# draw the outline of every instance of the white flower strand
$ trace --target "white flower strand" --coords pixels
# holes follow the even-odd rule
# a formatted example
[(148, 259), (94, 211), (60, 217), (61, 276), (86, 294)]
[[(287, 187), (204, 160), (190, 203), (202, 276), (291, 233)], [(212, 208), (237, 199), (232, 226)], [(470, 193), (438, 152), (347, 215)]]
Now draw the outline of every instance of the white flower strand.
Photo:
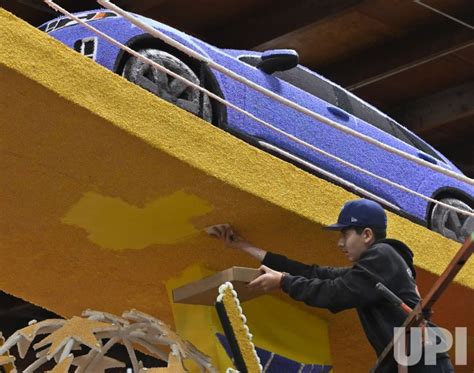
[(229, 289), (233, 300), (234, 301), (239, 312), (240, 317), (243, 322), (244, 326), (243, 327), (246, 333), (246, 335), (252, 348), (252, 352), (258, 362), (261, 373), (263, 371), (263, 367), (260, 359), (256, 351), (254, 343), (252, 341), (254, 336), (250, 332), (250, 330), (246, 323), (247, 320), (243, 312), (237, 293), (234, 289), (233, 284), (229, 281), (219, 286), (218, 290), (219, 294), (217, 298), (218, 302), (222, 302), (224, 296), (227, 289)]

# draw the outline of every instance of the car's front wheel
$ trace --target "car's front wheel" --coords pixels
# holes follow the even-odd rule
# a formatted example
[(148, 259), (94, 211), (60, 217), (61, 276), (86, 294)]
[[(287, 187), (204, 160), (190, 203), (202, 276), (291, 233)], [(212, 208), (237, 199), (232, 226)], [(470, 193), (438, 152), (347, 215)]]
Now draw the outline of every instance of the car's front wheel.
[[(465, 239), (474, 229), (474, 217), (463, 214), (452, 210), (438, 204), (433, 207), (431, 214), (430, 222), (432, 230), (440, 233), (444, 236), (463, 243)], [(466, 203), (456, 198), (444, 198), (439, 201), (452, 206), (470, 212), (474, 212), (474, 209)]]
[[(207, 121), (212, 122), (213, 116), (213, 111), (209, 96), (195, 88), (188, 85), (186, 83), (163, 72), (151, 65), (134, 56), (130, 56), (125, 63), (122, 74), (123, 77), (149, 91), (155, 94), (161, 98), (181, 108), (198, 116)], [(138, 49), (137, 52), (195, 84), (200, 85), (200, 80), (196, 74), (187, 64), (171, 54), (167, 52), (152, 48)]]

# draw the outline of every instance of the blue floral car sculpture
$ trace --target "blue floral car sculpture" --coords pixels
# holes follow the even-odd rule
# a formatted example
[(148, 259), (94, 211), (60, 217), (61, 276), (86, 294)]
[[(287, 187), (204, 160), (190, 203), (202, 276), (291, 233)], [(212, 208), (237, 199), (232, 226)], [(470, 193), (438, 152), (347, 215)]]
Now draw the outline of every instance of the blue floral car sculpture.
[[(316, 152), (266, 127), (233, 109), (229, 108), (179, 80), (171, 77), (98, 36), (77, 22), (61, 16), (38, 27), (68, 46), (141, 87), (250, 143), (321, 177), (326, 178), (357, 193), (364, 190), (386, 201), (385, 205), (399, 214), (459, 242), (470, 232), (473, 218), (418, 197)], [(103, 9), (76, 13), (76, 16), (141, 54), (286, 132), (337, 157), (419, 193), (471, 213), (474, 206), (474, 187), (468, 183), (424, 166), (318, 121), (279, 102), (180, 52), (159, 39), (153, 37), (121, 16), (107, 10)], [(290, 50), (280, 50), (261, 52), (240, 50), (220, 49), (159, 22), (137, 15), (133, 15), (141, 21), (218, 64), (263, 87), (312, 111), (403, 152), (462, 175), (461, 171), (442, 154), (387, 115), (332, 82), (299, 64), (297, 52)]]

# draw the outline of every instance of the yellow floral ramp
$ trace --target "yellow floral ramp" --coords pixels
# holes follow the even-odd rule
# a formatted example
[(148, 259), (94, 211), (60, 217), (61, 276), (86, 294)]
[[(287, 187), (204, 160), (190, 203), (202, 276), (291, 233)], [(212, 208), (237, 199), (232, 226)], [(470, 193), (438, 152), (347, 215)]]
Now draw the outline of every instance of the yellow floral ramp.
[[(238, 252), (229, 250), (202, 232), (205, 227), (219, 223), (230, 222), (244, 235), (261, 247), (275, 250), (299, 260), (334, 265), (347, 265), (336, 248), (336, 235), (321, 230), (321, 226), (335, 221), (342, 204), (355, 196), (252, 147), (219, 129), (165, 102), (71, 50), (0, 8), (0, 237), (1, 289), (67, 317), (79, 314), (83, 309), (92, 308), (117, 313), (125, 309), (137, 308), (173, 324), (173, 316), (165, 284), (171, 277), (178, 277), (187, 268), (196, 264), (217, 272), (234, 265), (257, 266), (255, 262)], [(459, 245), (393, 214), (389, 214), (390, 236), (404, 240), (414, 251), (423, 292), (446, 266)], [(319, 315), (328, 321), (332, 363), (337, 372), (367, 370), (372, 364), (374, 356), (363, 335), (354, 312), (332, 315), (293, 302), (293, 306)], [(472, 315), (468, 314), (473, 308), (474, 264), (472, 260), (465, 267), (436, 309), (435, 320), (448, 327), (467, 326), (470, 336), (474, 329)], [(191, 315), (187, 324), (206, 329), (205, 324), (193, 323)]]

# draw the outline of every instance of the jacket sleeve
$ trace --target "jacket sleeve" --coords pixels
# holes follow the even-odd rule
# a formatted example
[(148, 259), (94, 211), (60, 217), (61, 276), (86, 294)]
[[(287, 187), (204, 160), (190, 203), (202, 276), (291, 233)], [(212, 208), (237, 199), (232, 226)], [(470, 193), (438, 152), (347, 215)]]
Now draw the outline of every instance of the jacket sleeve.
[(364, 307), (379, 300), (380, 296), (376, 293), (375, 286), (378, 281), (383, 282), (382, 277), (378, 274), (383, 273), (383, 268), (389, 263), (379, 253), (374, 251), (366, 255), (362, 258), (351, 268), (342, 275), (334, 279), (328, 279), (314, 278), (310, 279), (299, 276), (289, 275), (284, 278), (282, 285), (282, 290), (290, 295), (293, 299), (304, 302), (308, 305), (328, 309), (333, 312), (338, 312), (349, 308)]
[(309, 279), (315, 278), (324, 279), (334, 279), (343, 275), (351, 268), (349, 267), (323, 267), (316, 265), (309, 265), (292, 260), (285, 256), (269, 252), (268, 251), (262, 262), (262, 264), (275, 270), (288, 273), (294, 276), (300, 276)]

